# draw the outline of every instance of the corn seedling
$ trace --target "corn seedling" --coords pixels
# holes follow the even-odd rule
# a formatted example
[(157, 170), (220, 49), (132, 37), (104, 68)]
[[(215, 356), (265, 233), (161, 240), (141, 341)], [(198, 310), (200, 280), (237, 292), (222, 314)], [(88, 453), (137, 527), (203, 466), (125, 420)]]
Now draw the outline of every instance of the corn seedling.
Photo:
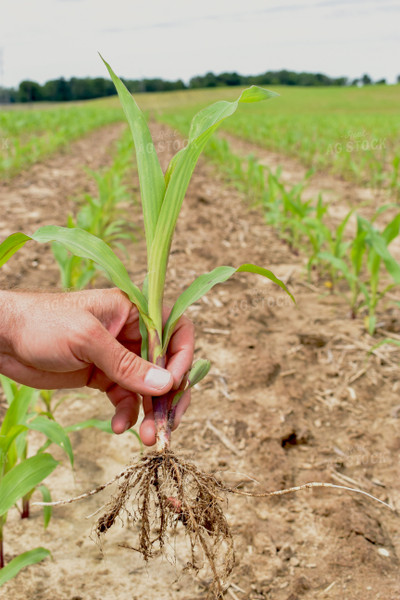
[[(46, 437), (44, 444), (37, 451), (37, 455), (41, 454), (53, 443), (59, 445), (66, 453), (70, 461), (71, 467), (73, 466), (73, 454), (70, 441), (62, 426), (55, 421), (51, 408), (50, 394), (23, 385), (19, 385), (7, 377), (0, 375), (0, 380), (9, 408), (2, 424), (1, 432), (5, 434), (9, 431), (10, 425), (25, 427), (20, 433), (14, 445), (9, 448), (9, 452), (4, 459), (4, 472), (6, 473), (18, 463), (27, 460), (29, 452), (29, 440), (28, 435), (29, 431), (38, 431)], [(29, 518), (29, 500), (37, 487), (33, 487), (22, 498), (21, 518)], [(50, 519), (51, 512), (45, 511), (44, 518), (46, 528)], [(43, 486), (41, 491), (47, 496), (51, 495), (49, 490)], [(45, 393), (42, 399), (41, 393)]]
[[(275, 96), (272, 92), (253, 86), (243, 91), (235, 102), (220, 101), (200, 111), (192, 120), (187, 145), (173, 157), (164, 175), (161, 168), (145, 118), (131, 95), (109, 66), (105, 63), (118, 92), (134, 141), (140, 184), (148, 260), (148, 272), (142, 290), (132, 282), (123, 264), (102, 240), (79, 228), (43, 227), (30, 236), (18, 232), (7, 238), (0, 247), (0, 264), (29, 240), (45, 243), (57, 241), (73, 254), (93, 261), (103, 269), (113, 283), (125, 292), (138, 309), (141, 321), (142, 355), (156, 365), (165, 366), (168, 346), (176, 324), (186, 309), (216, 285), (225, 281), (238, 272), (249, 272), (264, 276), (277, 284), (291, 296), (285, 285), (270, 270), (251, 264), (244, 264), (238, 267), (222, 266), (198, 277), (177, 299), (164, 326), (162, 322), (162, 308), (167, 264), (174, 230), (189, 182), (198, 159), (206, 143), (221, 123), (235, 112), (239, 104), (257, 102)], [(98, 521), (96, 529), (99, 536), (105, 533), (124, 511), (140, 521), (139, 538), (135, 547), (147, 561), (159, 549), (163, 549), (168, 536), (168, 530), (182, 524), (189, 541), (190, 557), (188, 564), (195, 569), (199, 568), (199, 553), (209, 562), (214, 582), (212, 590), (216, 596), (222, 593), (221, 582), (233, 568), (232, 537), (221, 506), (222, 483), (171, 451), (170, 445), (171, 431), (178, 401), (186, 389), (194, 385), (206, 375), (209, 369), (209, 361), (198, 361), (184, 379), (180, 389), (161, 397), (153, 397), (153, 408), (156, 430), (156, 450), (139, 459), (119, 487), (118, 492)]]
[[(367, 308), (368, 314), (365, 319), (366, 327), (370, 335), (374, 335), (376, 324), (376, 309), (379, 301), (396, 285), (400, 285), (400, 265), (390, 253), (388, 247), (391, 242), (399, 235), (400, 225), (400, 212), (389, 223), (382, 232), (378, 231), (371, 222), (361, 216), (357, 215), (357, 227), (356, 234), (351, 241), (347, 255), (343, 257), (335, 256), (328, 252), (320, 252), (319, 257), (325, 260), (347, 280), (350, 290), (350, 305), (354, 318), (362, 308)], [(380, 289), (383, 267), (393, 281)], [(367, 277), (363, 273), (364, 266), (366, 267)]]
[[(54, 402), (53, 391), (33, 389), (27, 386), (17, 384), (1, 374), (0, 380), (8, 406), (0, 430), (0, 586), (16, 576), (22, 568), (40, 561), (51, 554), (48, 550), (41, 547), (22, 553), (6, 564), (4, 558), (4, 532), (9, 509), (16, 506), (22, 519), (30, 517), (30, 502), (35, 491), (40, 492), (44, 504), (43, 508), (44, 528), (48, 526), (52, 515), (51, 496), (50, 489), (42, 482), (55, 468), (58, 463), (46, 450), (53, 443), (58, 445), (66, 452), (72, 468), (74, 461), (73, 453), (68, 433), (94, 427), (102, 431), (112, 434), (111, 422), (92, 419), (65, 427), (55, 421), (54, 412), (65, 398)], [(29, 451), (29, 434), (32, 430), (44, 434), (44, 442), (32, 457), (28, 457)], [(129, 431), (141, 441), (139, 436), (133, 429)]]
[[(133, 148), (131, 138), (124, 134), (118, 143), (117, 154), (110, 168), (102, 172), (87, 171), (95, 180), (97, 187), (97, 195), (86, 194), (83, 199), (83, 205), (79, 210), (75, 219), (70, 215), (67, 223), (69, 228), (79, 227), (100, 238), (113, 248), (121, 248), (125, 250), (122, 244), (123, 240), (135, 240), (131, 227), (124, 217), (129, 196), (127, 188), (124, 183), (128, 171), (131, 167), (131, 161)], [(94, 261), (74, 255), (58, 242), (52, 242), (52, 251), (59, 266), (63, 290), (80, 290), (93, 283), (98, 275), (98, 270)]]
[[(19, 386), (4, 376), (0, 376), (6, 399), (9, 405), (0, 429), (0, 586), (13, 577), (23, 568), (27, 565), (37, 563), (50, 554), (48, 550), (40, 547), (17, 556), (6, 565), (4, 561), (4, 527), (6, 523), (8, 511), (15, 505), (22, 503), (20, 510), (21, 517), (25, 517), (29, 511), (29, 500), (34, 490), (38, 489), (41, 493), (44, 501), (50, 501), (50, 496), (48, 489), (42, 482), (55, 468), (58, 464), (51, 454), (44, 452), (44, 447), (40, 448), (35, 455), (28, 458), (27, 453), (27, 437), (30, 430), (40, 431), (48, 438), (63, 446), (66, 451), (71, 452), (68, 438), (59, 425), (42, 416), (32, 417), (29, 412), (32, 403), (37, 399), (39, 392), (26, 386)], [(51, 515), (51, 507), (44, 507), (44, 520), (46, 528)]]

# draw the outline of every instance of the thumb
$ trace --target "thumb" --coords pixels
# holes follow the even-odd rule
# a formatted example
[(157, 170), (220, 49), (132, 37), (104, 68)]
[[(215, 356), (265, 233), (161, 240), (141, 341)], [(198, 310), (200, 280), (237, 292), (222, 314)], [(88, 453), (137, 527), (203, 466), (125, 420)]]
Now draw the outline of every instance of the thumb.
[(145, 360), (127, 349), (115, 339), (112, 335), (96, 318), (97, 326), (92, 328), (86, 342), (82, 342), (79, 354), (81, 359), (88, 363), (92, 363), (106, 375), (111, 381), (128, 390), (144, 395), (162, 395), (169, 391), (173, 384), (173, 377), (168, 371)]

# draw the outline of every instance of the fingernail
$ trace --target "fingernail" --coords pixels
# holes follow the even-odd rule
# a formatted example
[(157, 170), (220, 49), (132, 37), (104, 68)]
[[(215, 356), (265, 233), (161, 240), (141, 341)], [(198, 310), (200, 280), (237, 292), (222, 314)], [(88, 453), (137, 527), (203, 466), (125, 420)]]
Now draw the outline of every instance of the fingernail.
[(169, 372), (163, 369), (152, 367), (147, 373), (144, 379), (145, 383), (152, 388), (161, 389), (169, 384), (172, 376)]
[(129, 428), (130, 430), (131, 425), (130, 421), (127, 420), (124, 424), (124, 432), (128, 430)]

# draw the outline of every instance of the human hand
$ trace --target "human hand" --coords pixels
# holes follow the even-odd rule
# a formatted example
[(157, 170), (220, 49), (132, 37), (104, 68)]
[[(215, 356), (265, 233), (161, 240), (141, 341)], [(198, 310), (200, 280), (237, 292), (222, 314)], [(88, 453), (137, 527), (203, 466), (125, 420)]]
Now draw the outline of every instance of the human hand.
[[(105, 392), (115, 407), (112, 428), (115, 433), (122, 433), (137, 421), (142, 396), (146, 397), (144, 403), (145, 417), (139, 429), (143, 444), (152, 445), (155, 441), (155, 431), (151, 397), (161, 395), (180, 386), (182, 379), (192, 364), (194, 347), (194, 326), (185, 316), (180, 319), (169, 344), (166, 369), (154, 365), (140, 358), (141, 337), (139, 330), (139, 313), (124, 293), (116, 288), (57, 294), (47, 293), (0, 291), (0, 372), (18, 382), (41, 389), (75, 388), (87, 385)], [(186, 391), (176, 409), (175, 428), (190, 403), (190, 392)]]

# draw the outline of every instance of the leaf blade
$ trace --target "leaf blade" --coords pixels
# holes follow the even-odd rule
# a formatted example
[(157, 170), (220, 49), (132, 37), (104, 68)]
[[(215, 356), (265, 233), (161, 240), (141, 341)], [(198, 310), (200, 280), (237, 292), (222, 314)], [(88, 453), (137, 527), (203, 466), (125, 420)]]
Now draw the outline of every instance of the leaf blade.
[(171, 336), (178, 321), (188, 307), (199, 299), (216, 285), (225, 281), (231, 277), (235, 272), (250, 272), (261, 275), (279, 285), (291, 298), (295, 302), (293, 295), (290, 293), (286, 285), (280, 280), (269, 270), (249, 263), (246, 263), (237, 268), (226, 266), (218, 267), (208, 273), (201, 275), (193, 281), (179, 297), (174, 305), (164, 328), (163, 343), (163, 349), (166, 350)]
[(58, 463), (50, 454), (45, 453), (34, 456), (17, 465), (7, 472), (0, 482), (0, 516), (4, 514), (22, 497), (28, 493), (46, 478), (56, 467)]
[(0, 245), (0, 267), (7, 262), (12, 255), (25, 245), (25, 243), (31, 239), (30, 237), (20, 232), (16, 232), (7, 237)]
[(188, 145), (173, 158), (170, 166), (167, 170), (167, 180), (168, 184), (161, 207), (154, 235), (154, 240), (149, 257), (149, 314), (155, 323), (159, 335), (161, 335), (161, 324), (160, 320), (162, 291), (164, 288), (166, 271), (171, 243), (176, 224), (187, 188), (198, 159), (207, 142), (223, 120), (234, 114), (240, 102), (252, 102), (264, 100), (277, 94), (261, 89), (254, 86), (242, 92), (238, 99), (234, 102), (220, 101), (207, 107), (195, 115), (190, 126)]
[[(37, 490), (41, 493), (43, 502), (49, 503), (52, 501), (51, 494), (49, 488), (43, 484), (39, 486), (38, 485)], [(52, 506), (43, 506), (44, 528), (45, 529), (47, 528), (51, 518), (52, 514)]]
[(42, 561), (46, 557), (51, 555), (50, 551), (42, 547), (39, 547), (23, 553), (13, 559), (0, 570), (0, 587), (13, 578), (24, 568)]
[(28, 428), (42, 433), (50, 440), (62, 448), (69, 458), (72, 468), (74, 464), (74, 457), (71, 443), (63, 427), (57, 422), (43, 416), (39, 416), (28, 423)]
[(159, 214), (165, 191), (165, 180), (148, 126), (144, 116), (129, 91), (102, 56), (100, 55), (116, 88), (123, 109), (129, 124), (134, 142), (137, 160), (137, 164), (139, 175), (145, 229), (148, 252), (150, 251)]
[(109, 246), (99, 238), (84, 230), (79, 228), (68, 228), (56, 226), (43, 226), (32, 235), (32, 239), (40, 243), (59, 242), (74, 255), (91, 260), (101, 267), (112, 282), (120, 289), (126, 293), (131, 300), (146, 317), (147, 312), (147, 301), (137, 286), (133, 284), (124, 265), (117, 257)]

